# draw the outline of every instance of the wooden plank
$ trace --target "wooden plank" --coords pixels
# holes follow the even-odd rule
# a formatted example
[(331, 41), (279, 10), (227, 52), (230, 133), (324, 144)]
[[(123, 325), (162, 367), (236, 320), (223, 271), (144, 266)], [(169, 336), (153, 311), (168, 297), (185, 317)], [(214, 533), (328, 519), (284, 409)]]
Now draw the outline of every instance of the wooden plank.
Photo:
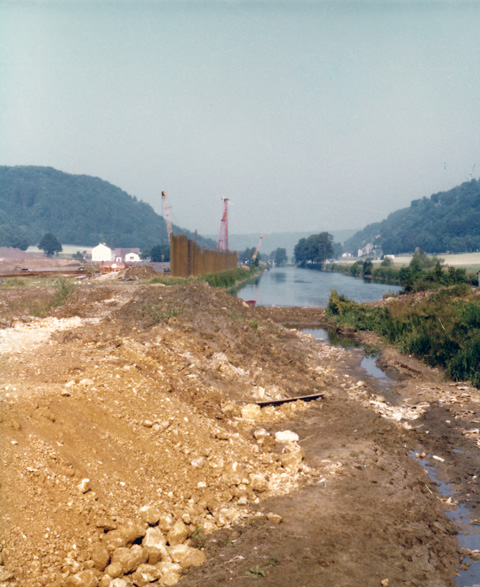
[(296, 401), (300, 400), (301, 401), (310, 401), (318, 399), (323, 397), (325, 395), (322, 393), (318, 393), (314, 394), (306, 395), (302, 396), (298, 396), (291, 398), (287, 398), (275, 400), (268, 400), (256, 402), (260, 407), (269, 406), (274, 406)]

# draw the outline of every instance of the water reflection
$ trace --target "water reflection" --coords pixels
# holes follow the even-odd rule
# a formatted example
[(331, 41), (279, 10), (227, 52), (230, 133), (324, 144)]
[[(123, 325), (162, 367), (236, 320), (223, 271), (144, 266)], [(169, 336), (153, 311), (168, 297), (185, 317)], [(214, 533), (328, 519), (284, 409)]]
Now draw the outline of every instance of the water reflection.
[(333, 346), (338, 346), (344, 348), (352, 348), (357, 347), (360, 345), (352, 338), (340, 335), (334, 330), (330, 330), (319, 328), (315, 328), (313, 329), (302, 329), (302, 333), (303, 332), (310, 334), (317, 340), (319, 344), (329, 344)]
[(275, 282), (279, 283), (286, 282), (287, 278), (285, 272), (273, 272), (272, 274), (272, 278)]
[(330, 273), (292, 267), (274, 269), (263, 273), (258, 280), (242, 288), (237, 295), (244, 300), (255, 300), (257, 305), (274, 306), (326, 307), (332, 289), (359, 303), (382, 299), (385, 294), (398, 292), (401, 288), (397, 286), (392, 286), (367, 282), (361, 279), (335, 273)]

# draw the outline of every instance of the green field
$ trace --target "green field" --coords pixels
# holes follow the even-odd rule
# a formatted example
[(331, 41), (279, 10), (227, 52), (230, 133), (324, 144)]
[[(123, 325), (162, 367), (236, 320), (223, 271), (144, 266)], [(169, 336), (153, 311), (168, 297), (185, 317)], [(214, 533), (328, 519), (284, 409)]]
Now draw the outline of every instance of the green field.
[[(74, 245), (62, 244), (62, 252), (58, 256), (61, 258), (65, 258), (70, 257), (78, 251), (82, 252), (87, 250), (87, 253), (90, 253), (93, 247)], [(26, 252), (31, 253), (39, 253), (43, 254), (43, 252), (35, 246), (29, 246)]]
[[(439, 258), (444, 260), (445, 265), (450, 266), (465, 268), (471, 271), (480, 271), (480, 252), (476, 252), (472, 253), (448, 254), (441, 254), (437, 255)], [(395, 256), (393, 263), (394, 266), (408, 266), (413, 255), (406, 255), (404, 256)]]

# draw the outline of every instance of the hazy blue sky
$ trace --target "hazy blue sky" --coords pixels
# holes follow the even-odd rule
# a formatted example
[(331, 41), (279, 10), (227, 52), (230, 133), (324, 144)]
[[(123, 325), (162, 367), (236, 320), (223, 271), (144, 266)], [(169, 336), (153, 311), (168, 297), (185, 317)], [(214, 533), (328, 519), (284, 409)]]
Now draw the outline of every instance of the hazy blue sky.
[(173, 223), (205, 233), (218, 233), (224, 197), (231, 198), (230, 231), (234, 233), (329, 230), (362, 227), (423, 196), (448, 189), (480, 174), (480, 2), (442, 1), (236, 1), (91, 1), (74, 0), (29, 2), (0, 0), (0, 165), (48, 165), (67, 172), (101, 177), (161, 210), (161, 190), (168, 191)]

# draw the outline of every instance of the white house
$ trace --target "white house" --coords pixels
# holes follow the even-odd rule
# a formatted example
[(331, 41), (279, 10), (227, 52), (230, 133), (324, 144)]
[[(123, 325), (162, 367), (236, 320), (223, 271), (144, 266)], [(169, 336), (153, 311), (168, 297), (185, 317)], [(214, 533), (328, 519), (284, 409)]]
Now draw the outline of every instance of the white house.
[(92, 256), (92, 262), (113, 261), (113, 253), (111, 249), (104, 243), (100, 243), (100, 244), (93, 248), (91, 252)]
[(129, 252), (131, 253), (127, 253), (124, 258), (125, 262), (130, 263), (136, 263), (141, 261), (141, 259), (138, 253), (134, 252)]
[(115, 261), (131, 262), (136, 263), (141, 261), (140, 254), (140, 248), (116, 248), (114, 255)]

